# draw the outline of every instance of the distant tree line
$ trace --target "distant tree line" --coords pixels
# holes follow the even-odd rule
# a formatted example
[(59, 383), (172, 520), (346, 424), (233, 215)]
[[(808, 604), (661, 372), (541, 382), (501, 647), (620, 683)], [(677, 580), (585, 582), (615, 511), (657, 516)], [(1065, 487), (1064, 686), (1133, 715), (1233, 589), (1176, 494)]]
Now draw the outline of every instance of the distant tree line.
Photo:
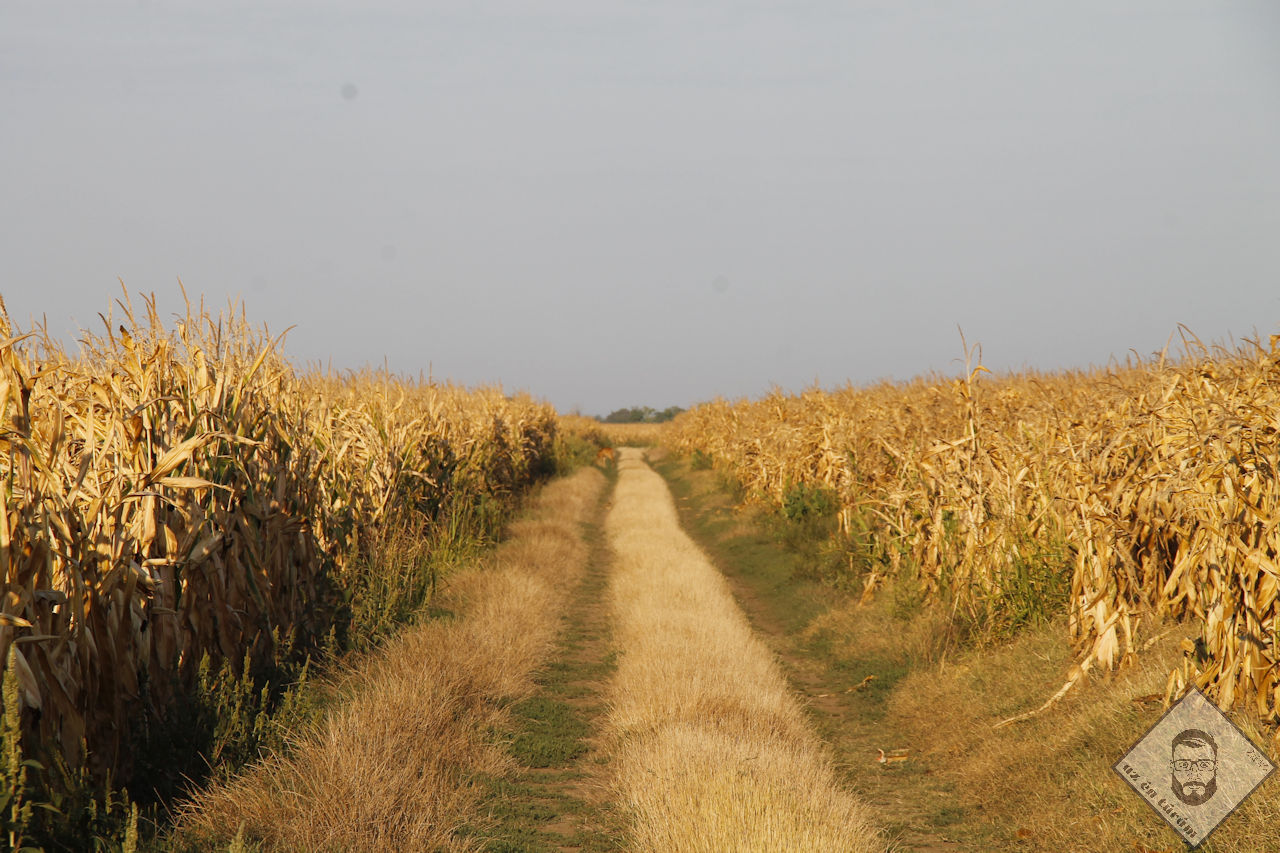
[(605, 423), (657, 423), (669, 421), (685, 410), (678, 406), (672, 406), (660, 411), (647, 406), (625, 408), (615, 410), (601, 420)]

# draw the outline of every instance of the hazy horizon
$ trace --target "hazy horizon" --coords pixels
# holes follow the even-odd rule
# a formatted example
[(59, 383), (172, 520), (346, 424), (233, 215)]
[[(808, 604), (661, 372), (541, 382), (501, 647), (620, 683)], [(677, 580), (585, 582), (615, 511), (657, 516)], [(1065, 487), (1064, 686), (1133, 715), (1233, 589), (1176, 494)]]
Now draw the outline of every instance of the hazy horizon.
[(0, 207), (0, 292), (19, 326), (46, 315), (51, 332), (71, 340), (119, 295), (119, 277), (134, 295), (156, 292), (163, 318), (181, 309), (178, 279), (215, 309), (242, 298), (249, 321), (283, 333), (291, 361), (346, 370), (386, 364), (395, 372), (527, 391), (566, 410), (603, 415), (621, 407), (689, 405), (698, 401), (958, 372), (961, 328), (992, 370), (1081, 368), (1159, 351), (1183, 323), (1207, 343), (1280, 333), (1280, 6), (1267, 2), (1028, 3), (968, 0), (941, 5), (813, 0), (770, 6), (727, 3), (431, 2), (93, 2), (12, 2), (0, 11), (0, 101), (6, 201)]

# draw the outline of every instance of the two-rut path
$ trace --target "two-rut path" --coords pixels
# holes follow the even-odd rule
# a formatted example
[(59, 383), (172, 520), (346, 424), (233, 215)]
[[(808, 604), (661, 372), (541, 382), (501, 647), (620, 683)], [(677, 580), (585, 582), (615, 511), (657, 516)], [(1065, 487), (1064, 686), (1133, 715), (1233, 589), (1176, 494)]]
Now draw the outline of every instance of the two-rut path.
[(810, 704), (838, 686), (820, 667), (808, 669), (769, 631), (768, 609), (742, 583), (730, 583), (685, 531), (670, 488), (638, 449), (621, 451), (610, 491), (600, 471), (586, 470), (544, 488), (501, 546), (484, 563), (451, 578), (436, 607), (444, 616), (411, 627), (350, 671), (335, 689), (343, 698), (315, 728), (300, 732), (290, 754), (272, 756), (241, 777), (198, 794), (180, 816), (178, 834), (190, 849), (228, 849), (285, 850), (611, 851), (880, 851), (899, 841), (923, 850), (935, 839), (901, 832), (915, 817), (898, 807), (887, 835), (882, 792), (859, 784), (842, 731), (825, 726)]
[(819, 740), (769, 646), (758, 637), (735, 600), (730, 586), (681, 527), (670, 489), (636, 449), (620, 453), (615, 488), (604, 523), (603, 539), (588, 526), (588, 537), (595, 540), (591, 565), (571, 598), (560, 643), (537, 677), (540, 692), (517, 708), (511, 747), (522, 766), (516, 777), (495, 787), (486, 807), (499, 826), (483, 836), (488, 851), (543, 850), (880, 850), (886, 845), (873, 829), (876, 817), (840, 784), (829, 749)]
[[(961, 722), (946, 728), (957, 712), (929, 696), (984, 697), (968, 688), (930, 693), (932, 672), (914, 669), (912, 636), (900, 637), (893, 599), (865, 609), (824, 581), (790, 527), (739, 506), (713, 472), (668, 458), (629, 450), (621, 454), (612, 478), (591, 467), (545, 484), (488, 557), (450, 574), (427, 617), (332, 676), (323, 716), (293, 732), (292, 746), (233, 779), (196, 792), (175, 820), (174, 850), (319, 851), (343, 850), (526, 851), (911, 851), (1092, 849), (1040, 844), (1024, 816), (974, 794)], [(1009, 660), (997, 659), (987, 682), (1007, 691)], [(1036, 823), (1050, 844), (1079, 821), (1061, 827)], [(969, 661), (946, 671), (953, 678), (986, 661)], [(1043, 744), (1014, 742), (1016, 756)]]

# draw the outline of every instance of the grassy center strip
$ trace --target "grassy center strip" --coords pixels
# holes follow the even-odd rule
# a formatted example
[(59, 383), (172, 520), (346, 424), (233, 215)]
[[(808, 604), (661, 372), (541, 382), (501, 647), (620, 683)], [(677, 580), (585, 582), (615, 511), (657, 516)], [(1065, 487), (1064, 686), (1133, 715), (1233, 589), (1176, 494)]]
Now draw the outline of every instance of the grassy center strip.
[(680, 528), (672, 498), (663, 480), (645, 464), (638, 450), (623, 450), (613, 508), (606, 519), (606, 531), (615, 556), (611, 595), (617, 645), (622, 652), (612, 686), (610, 724), (616, 743), (614, 784), (630, 818), (633, 847), (641, 851), (876, 850), (883, 847), (866, 809), (837, 785), (829, 756), (810, 730), (770, 650), (754, 635), (723, 578)]
[(181, 841), (193, 849), (210, 849), (238, 838), (237, 847), (288, 851), (475, 849), (475, 839), (459, 835), (460, 828), (478, 826), (484, 791), (477, 778), (503, 776), (511, 767), (511, 757), (491, 741), (490, 732), (503, 726), (509, 707), (535, 694), (532, 674), (552, 650), (570, 591), (582, 576), (590, 551), (582, 536), (582, 524), (596, 511), (606, 479), (596, 470), (587, 470), (545, 486), (525, 518), (510, 525), (510, 536), (484, 568), (458, 575), (438, 600), (436, 608), (456, 615), (431, 621), (404, 632), (346, 674), (336, 688), (344, 698), (316, 728), (297, 734), (297, 744), (288, 757), (275, 757), (229, 783), (203, 792), (186, 809), (180, 820)]
[(483, 807), (493, 824), (478, 835), (488, 853), (533, 853), (537, 851), (614, 851), (622, 848), (623, 826), (608, 792), (606, 775), (610, 758), (599, 731), (606, 711), (603, 694), (616, 666), (608, 610), (604, 603), (608, 579), (608, 553), (602, 541), (598, 515), (586, 526), (592, 555), (583, 578), (572, 593), (565, 615), (564, 629), (546, 664), (535, 674), (538, 692), (514, 707), (509, 748), (519, 768), (491, 782), (491, 791)]

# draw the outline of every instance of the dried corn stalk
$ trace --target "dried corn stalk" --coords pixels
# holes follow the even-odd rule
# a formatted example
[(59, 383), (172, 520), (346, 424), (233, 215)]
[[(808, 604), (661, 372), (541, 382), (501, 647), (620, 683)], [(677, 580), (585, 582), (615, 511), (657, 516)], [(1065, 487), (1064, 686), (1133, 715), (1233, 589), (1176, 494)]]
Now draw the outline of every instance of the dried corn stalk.
[(1083, 665), (1116, 666), (1141, 648), (1140, 636), (1165, 614), (1187, 622), (1203, 651), (1170, 676), (1171, 696), (1193, 682), (1225, 707), (1248, 704), (1266, 719), (1280, 723), (1280, 684), (1277, 643), (1280, 626), (1280, 356), (1252, 342), (1230, 352), (1187, 341), (1188, 356), (1176, 362), (1164, 358), (1105, 370), (983, 378), (977, 369), (956, 381), (933, 377), (907, 383), (795, 395), (773, 394), (757, 402), (712, 402), (678, 417), (670, 439), (679, 449), (704, 451), (756, 495), (778, 503), (791, 483), (824, 484), (840, 494), (844, 524), (856, 514), (869, 520), (890, 564), (913, 566), (930, 595), (976, 613), (998, 605), (1018, 563), (1065, 542), (1070, 572), (1069, 625)]
[(341, 589), (358, 563), (348, 559), (379, 523), (430, 524), (450, 502), (522, 488), (544, 465), (555, 437), (555, 411), (527, 398), (399, 379), (369, 372), (341, 377), (298, 374), (281, 356), (276, 343), (235, 315), (213, 318), (200, 306), (166, 332), (149, 301), (141, 323), (125, 298), (122, 323), (107, 319), (104, 336), (87, 335), (82, 353), (71, 358), (42, 336), (16, 334), (0, 300), (0, 539), (0, 660), (11, 650), (26, 707), (38, 710), (38, 734), (46, 743), (59, 744), (73, 767), (83, 762), (86, 743), (92, 771), (128, 778), (127, 744), (133, 717), (165, 707), (178, 681), (192, 679), (203, 655), (232, 662), (269, 660), (278, 636), (314, 641), (329, 632)]

